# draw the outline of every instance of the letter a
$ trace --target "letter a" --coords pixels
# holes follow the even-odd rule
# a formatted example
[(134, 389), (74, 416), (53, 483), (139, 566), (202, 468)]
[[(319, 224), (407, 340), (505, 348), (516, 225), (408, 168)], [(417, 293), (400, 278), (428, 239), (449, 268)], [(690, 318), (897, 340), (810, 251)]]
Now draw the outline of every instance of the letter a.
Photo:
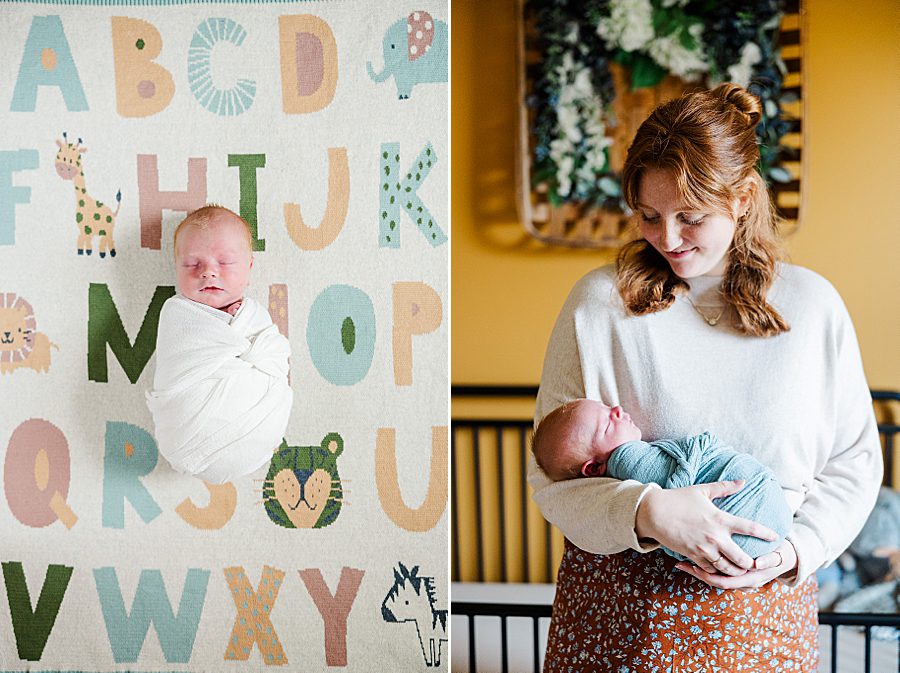
[(10, 110), (17, 112), (35, 112), (38, 86), (54, 86), (59, 88), (69, 112), (88, 110), (88, 105), (61, 21), (59, 16), (34, 16), (27, 40), (11, 103)]

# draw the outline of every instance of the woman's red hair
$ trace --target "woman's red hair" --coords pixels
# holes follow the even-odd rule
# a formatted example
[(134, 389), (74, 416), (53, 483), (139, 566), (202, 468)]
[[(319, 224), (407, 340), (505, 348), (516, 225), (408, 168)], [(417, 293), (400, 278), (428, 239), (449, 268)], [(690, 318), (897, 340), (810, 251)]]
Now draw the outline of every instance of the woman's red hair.
[[(787, 323), (765, 299), (774, 280), (780, 252), (778, 229), (779, 222), (765, 184), (756, 167), (759, 157), (755, 129), (761, 117), (761, 105), (757, 98), (740, 86), (727, 83), (713, 89), (689, 93), (657, 107), (641, 125), (627, 153), (622, 180), (624, 198), (629, 207), (636, 212), (641, 179), (648, 169), (666, 170), (674, 177), (680, 194), (688, 207), (732, 214), (732, 205), (737, 197), (748, 195), (747, 211), (736, 221), (734, 238), (727, 254), (722, 289), (725, 300), (737, 313), (737, 328), (755, 336), (773, 336), (789, 330)], [(674, 274), (666, 260), (648, 243), (641, 239), (625, 245), (617, 257), (617, 285), (629, 314), (642, 315), (666, 309), (674, 302), (676, 295), (689, 289), (688, 282)]]

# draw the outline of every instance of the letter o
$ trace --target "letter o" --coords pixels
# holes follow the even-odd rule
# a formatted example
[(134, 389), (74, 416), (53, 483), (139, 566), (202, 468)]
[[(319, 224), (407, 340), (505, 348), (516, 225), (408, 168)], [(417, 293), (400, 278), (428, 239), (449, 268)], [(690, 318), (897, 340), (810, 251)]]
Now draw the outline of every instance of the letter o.
[(372, 301), (366, 293), (355, 287), (344, 285), (332, 285), (325, 289), (314, 301), (310, 310), (307, 332), (307, 342), (311, 359), (318, 372), (327, 380), (336, 385), (353, 386), (365, 377), (373, 360), (375, 344), (375, 315)]

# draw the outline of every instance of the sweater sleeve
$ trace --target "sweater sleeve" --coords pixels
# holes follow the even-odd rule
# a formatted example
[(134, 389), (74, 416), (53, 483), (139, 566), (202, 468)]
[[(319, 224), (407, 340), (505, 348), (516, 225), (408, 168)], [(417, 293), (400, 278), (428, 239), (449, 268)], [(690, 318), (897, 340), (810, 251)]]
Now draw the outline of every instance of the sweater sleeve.
[(846, 549), (862, 528), (874, 505), (883, 476), (883, 458), (869, 391), (862, 365), (858, 344), (849, 315), (837, 296), (838, 310), (830, 350), (833, 360), (829, 363), (833, 376), (830, 382), (833, 408), (829, 410), (831, 418), (824, 420), (833, 424), (833, 441), (828, 459), (815, 475), (802, 504), (795, 514), (793, 528), (787, 537), (796, 548), (798, 559), (796, 575), (785, 580), (791, 586), (797, 585), (824, 564), (832, 561)]
[[(634, 528), (638, 504), (649, 489), (659, 487), (631, 480), (621, 481), (609, 478), (576, 479), (554, 482), (539, 468), (532, 456), (529, 462), (528, 480), (533, 490), (533, 498), (546, 520), (556, 526), (576, 546), (590, 553), (607, 554), (616, 553), (629, 548), (644, 552), (657, 548), (658, 544), (644, 545), (638, 540)], [(535, 416), (535, 425), (554, 408), (570, 400), (585, 397), (585, 386), (574, 312), (579, 302), (579, 291), (577, 286), (563, 308), (552, 332), (545, 357)]]

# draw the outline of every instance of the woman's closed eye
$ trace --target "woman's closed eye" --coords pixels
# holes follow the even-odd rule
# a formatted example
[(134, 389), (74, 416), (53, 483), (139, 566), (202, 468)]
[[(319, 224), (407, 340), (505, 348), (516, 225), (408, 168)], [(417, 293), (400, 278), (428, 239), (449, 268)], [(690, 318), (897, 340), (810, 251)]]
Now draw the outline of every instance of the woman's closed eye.
[[(701, 223), (707, 215), (703, 214), (695, 214), (679, 213), (678, 217), (681, 222), (687, 225), (697, 225)], [(657, 223), (660, 219), (659, 215), (649, 215), (641, 212), (640, 218), (645, 222), (651, 224)]]

